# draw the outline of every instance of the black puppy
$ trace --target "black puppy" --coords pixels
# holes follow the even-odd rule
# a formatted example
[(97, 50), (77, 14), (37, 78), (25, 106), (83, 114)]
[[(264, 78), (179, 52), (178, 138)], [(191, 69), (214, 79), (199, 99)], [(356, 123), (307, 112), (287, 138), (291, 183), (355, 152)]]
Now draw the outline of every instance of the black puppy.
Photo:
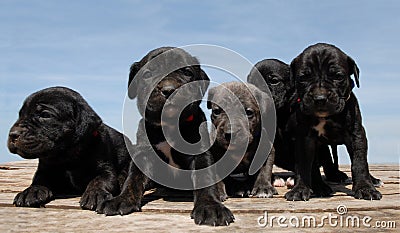
[[(140, 114), (144, 117), (140, 120), (137, 135), (137, 145), (133, 157), (137, 159), (146, 172), (167, 177), (171, 180), (176, 179), (173, 167), (188, 170), (200, 169), (208, 167), (213, 163), (210, 152), (198, 152), (209, 147), (208, 133), (205, 127), (198, 129), (206, 120), (205, 116), (199, 105), (202, 97), (208, 87), (209, 79), (201, 68), (197, 59), (181, 49), (170, 47), (162, 47), (149, 52), (142, 60), (132, 65), (129, 76), (129, 98), (137, 98), (137, 104)], [(212, 185), (206, 188), (197, 189), (196, 184), (207, 180), (212, 181), (216, 175), (211, 173), (206, 177), (194, 177), (194, 192), (194, 208), (191, 215), (196, 224), (217, 225), (229, 225), (234, 219), (232, 213), (221, 202), (217, 196), (216, 186)], [(100, 212), (107, 215), (126, 214), (141, 210), (141, 203), (145, 189), (150, 186), (151, 180), (139, 170), (135, 163), (132, 163), (129, 174), (120, 196), (106, 202)], [(173, 147), (180, 144), (176, 135), (182, 135), (184, 141), (198, 145), (193, 148), (193, 154), (179, 152)], [(171, 165), (171, 169), (166, 171), (156, 168), (156, 161), (151, 160), (152, 151), (156, 152), (159, 158)], [(195, 81), (203, 81), (202, 83), (193, 85), (180, 94), (178, 89)], [(181, 101), (192, 97), (197, 100), (182, 108)], [(174, 118), (180, 122), (175, 126)], [(163, 119), (162, 112), (165, 114)]]
[[(275, 164), (280, 167), (291, 171), (295, 171), (294, 151), (292, 147), (286, 145), (294, 143), (290, 141), (291, 136), (284, 135), (285, 133), (288, 120), (293, 111), (296, 107), (296, 100), (294, 100), (294, 86), (290, 81), (290, 70), (289, 65), (277, 59), (266, 59), (257, 63), (251, 71), (247, 78), (248, 82), (253, 84), (266, 93), (268, 88), (271, 93), (275, 103), (277, 118), (277, 126), (274, 146), (276, 151)], [(338, 169), (338, 163), (337, 152), (333, 153), (334, 161), (333, 163), (328, 146), (323, 145), (320, 149), (319, 153), (321, 158), (320, 161), (324, 171), (327, 180), (335, 182), (345, 182), (349, 177)], [(336, 146), (332, 147), (336, 152)]]
[[(248, 82), (253, 84), (266, 93), (268, 91), (264, 88), (269, 88), (275, 103), (275, 107), (277, 111), (282, 111), (282, 115), (288, 115), (289, 109), (288, 111), (289, 106), (288, 106), (290, 98), (293, 95), (294, 89), (290, 82), (290, 72), (289, 65), (277, 59), (264, 59), (264, 60), (257, 62), (253, 68), (250, 72), (247, 78)], [(285, 118), (282, 118), (282, 124), (286, 124)]]
[[(271, 197), (277, 193), (276, 189), (270, 184), (275, 154), (273, 148), (265, 162), (259, 171), (252, 175), (249, 175), (249, 169), (258, 148), (260, 144), (269, 144), (268, 140), (260, 141), (262, 129), (262, 116), (267, 121), (266, 116), (268, 112), (268, 104), (273, 106), (272, 99), (266, 94), (253, 85), (239, 82), (229, 82), (213, 88), (209, 90), (207, 106), (212, 110), (211, 119), (214, 126), (211, 134), (214, 140), (214, 143), (211, 149), (215, 162), (219, 161), (224, 156), (228, 156), (233, 160), (240, 160), (239, 164), (227, 177), (223, 179), (228, 196), (253, 197)], [(223, 164), (217, 168), (221, 169), (227, 164)], [(235, 109), (236, 105), (243, 108)], [(264, 157), (269, 154), (263, 154)]]
[(299, 108), (292, 116), (289, 123), (296, 137), (296, 170), (298, 177), (298, 181), (294, 188), (285, 195), (287, 200), (308, 200), (312, 192), (319, 196), (328, 196), (333, 190), (322, 181), (317, 164), (319, 163), (318, 149), (320, 145), (336, 145), (345, 144), (351, 159), (351, 165), (354, 197), (360, 199), (381, 199), (382, 195), (374, 187), (369, 174), (367, 159), (367, 140), (364, 128), (362, 124), (361, 115), (357, 99), (352, 91), (353, 82), (350, 76), (354, 75), (357, 87), (359, 86), (359, 70), (354, 60), (333, 45), (318, 43), (307, 48), (293, 60), (290, 66), (291, 70), (291, 79), (294, 83), (300, 104)]
[(131, 159), (125, 144), (123, 135), (103, 123), (101, 119), (78, 93), (70, 89), (62, 87), (51, 87), (32, 94), (25, 101), (19, 113), (19, 119), (12, 127), (9, 134), (8, 145), (10, 152), (15, 153), (26, 159), (39, 159), (38, 167), (30, 187), (17, 195), (14, 200), (15, 206), (34, 207), (40, 207), (57, 197), (83, 194), (80, 201), (80, 205), (84, 209), (95, 210), (104, 200), (109, 199), (120, 192), (120, 187), (127, 174), (127, 165)]
[(275, 154), (276, 152), (275, 161), (276, 165), (287, 170), (294, 171), (294, 153), (290, 149), (292, 148), (287, 144), (290, 142), (285, 142), (284, 138), (284, 134), (287, 122), (291, 112), (291, 100), (294, 90), (290, 82), (290, 76), (289, 65), (277, 59), (266, 59), (257, 63), (250, 72), (247, 78), (248, 82), (253, 84), (258, 87), (261, 91), (270, 92), (274, 100), (277, 116), (276, 133), (274, 142)]

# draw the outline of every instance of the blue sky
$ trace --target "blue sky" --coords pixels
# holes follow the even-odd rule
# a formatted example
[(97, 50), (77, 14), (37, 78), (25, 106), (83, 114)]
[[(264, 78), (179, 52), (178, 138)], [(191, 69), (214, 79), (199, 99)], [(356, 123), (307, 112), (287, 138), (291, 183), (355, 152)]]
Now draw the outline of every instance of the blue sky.
[[(321, 1), (260, 1), (247, 3), (243, 1), (134, 1), (127, 0), (99, 1), (1, 0), (0, 8), (0, 162), (19, 160), (18, 156), (10, 154), (6, 147), (8, 130), (17, 118), (17, 113), (25, 97), (33, 92), (46, 87), (58, 85), (68, 86), (80, 92), (91, 105), (102, 117), (105, 122), (115, 128), (122, 130), (122, 113), (130, 64), (142, 58), (148, 51), (161, 46), (182, 46), (192, 44), (211, 44), (226, 47), (239, 53), (253, 63), (266, 58), (278, 58), (288, 63), (306, 47), (317, 42), (327, 42), (337, 45), (354, 59), (360, 68), (361, 88), (354, 91), (359, 98), (369, 141), (369, 162), (374, 163), (399, 163), (400, 151), (400, 125), (398, 121), (400, 114), (399, 74), (400, 36), (400, 2), (396, 0), (372, 1), (353, 0)], [(347, 154), (341, 149), (340, 163), (350, 163)], [(225, 81), (214, 72), (206, 69), (212, 80)]]

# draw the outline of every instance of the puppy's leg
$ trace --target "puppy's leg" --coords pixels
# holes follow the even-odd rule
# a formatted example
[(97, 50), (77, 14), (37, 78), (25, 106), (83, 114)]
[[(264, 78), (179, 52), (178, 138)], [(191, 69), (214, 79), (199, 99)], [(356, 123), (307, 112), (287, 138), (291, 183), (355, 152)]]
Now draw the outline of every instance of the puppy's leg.
[(225, 183), (222, 181), (221, 181), (216, 184), (217, 188), (217, 196), (219, 196), (219, 197), (222, 202), (226, 201), (226, 200), (228, 197), (226, 190)]
[[(217, 195), (218, 193), (216, 184), (215, 184), (208, 187), (199, 189), (195, 189), (194, 194), (194, 209), (192, 210), (191, 217), (195, 222), (196, 224), (203, 225), (219, 226), (228, 225), (234, 221), (234, 217), (230, 210), (221, 203), (220, 199)], [(207, 152), (202, 155), (196, 156), (194, 160), (194, 169), (201, 169), (210, 166), (212, 163), (211, 153)], [(207, 176), (199, 177), (194, 177), (194, 184), (198, 183), (200, 179), (207, 179), (211, 182), (215, 181), (216, 172), (209, 172)]]
[(274, 162), (275, 156), (275, 150), (273, 146), (266, 162), (260, 170), (258, 174), (252, 190), (251, 195), (253, 197), (266, 198), (270, 198), (279, 193), (277, 191), (271, 183), (272, 177), (272, 170)]
[(313, 196), (320, 197), (326, 197), (331, 196), (331, 195), (333, 192), (329, 185), (328, 185), (323, 181), (321, 176), (319, 164), (318, 162), (314, 162), (314, 164), (312, 170), (312, 190)]
[(80, 200), (80, 205), (82, 209), (95, 210), (106, 200), (110, 199), (119, 192), (119, 186), (118, 179), (116, 175), (116, 172), (112, 165), (107, 163), (102, 163), (104, 164), (100, 164), (98, 169), (102, 172), (92, 180), (88, 184), (85, 191), (82, 196)]
[(306, 134), (298, 134), (296, 137), (296, 183), (292, 190), (291, 190), (285, 194), (285, 199), (292, 201), (309, 200), (311, 193), (311, 177), (312, 165), (313, 165), (316, 152), (316, 139), (312, 138), (308, 136), (303, 136)]
[(332, 149), (333, 163), (332, 162), (331, 154), (329, 150), (328, 146), (322, 145), (320, 149), (319, 155), (320, 159), (325, 175), (327, 181), (342, 183), (348, 180), (348, 176), (343, 172), (339, 170), (338, 165), (338, 159), (337, 146), (335, 145), (331, 146)]
[[(346, 141), (346, 146), (352, 162), (351, 167), (352, 173), (353, 185), (352, 189), (354, 193), (354, 197), (358, 199), (373, 200), (379, 200), (383, 197), (380, 192), (376, 190), (371, 180), (367, 160), (367, 141), (365, 131), (362, 125), (356, 123), (355, 128), (350, 140)], [(361, 122), (361, 118), (360, 120), (357, 122)]]
[(332, 146), (331, 147), (333, 160), (334, 164), (334, 168), (339, 169), (338, 160), (338, 154), (337, 145), (334, 145)]
[(139, 169), (133, 161), (131, 161), (128, 176), (122, 188), (121, 193), (117, 196), (111, 199), (104, 202), (96, 211), (100, 214), (104, 214), (108, 216), (115, 215), (125, 215), (130, 213), (135, 212), (141, 211), (141, 203), (146, 186), (149, 180)]
[(14, 199), (13, 204), (18, 207), (39, 207), (43, 206), (55, 198), (50, 188), (53, 186), (52, 183), (57, 182), (57, 179), (60, 178), (59, 182), (63, 182), (60, 176), (57, 171), (51, 170), (46, 168), (39, 162), (38, 168), (34, 176), (32, 183), (28, 188), (21, 192), (17, 194)]

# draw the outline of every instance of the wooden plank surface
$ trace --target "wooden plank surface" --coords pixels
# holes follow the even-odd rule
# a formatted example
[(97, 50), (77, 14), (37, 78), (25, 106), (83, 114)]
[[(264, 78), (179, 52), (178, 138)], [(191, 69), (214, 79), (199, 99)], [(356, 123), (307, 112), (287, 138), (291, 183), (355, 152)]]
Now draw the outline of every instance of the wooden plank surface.
[[(278, 188), (279, 194), (270, 199), (244, 198), (230, 198), (224, 204), (233, 211), (237, 221), (228, 227), (219, 227), (197, 226), (189, 216), (193, 205), (190, 197), (182, 197), (185, 194), (156, 191), (147, 193), (146, 198), (147, 203), (143, 206), (142, 212), (123, 216), (106, 217), (91, 211), (81, 210), (78, 203), (80, 198), (59, 199), (52, 201), (43, 208), (19, 208), (12, 205), (13, 198), (19, 192), (29, 186), (37, 164), (35, 160), (8, 163), (0, 165), (0, 232), (17, 232), (21, 231), (40, 232), (86, 232), (90, 231), (101, 232), (119, 231), (124, 232), (223, 232), (312, 232), (316, 231), (327, 232), (333, 231), (344, 232), (352, 232), (356, 231), (369, 232), (373, 231), (382, 232), (390, 231), (395, 232), (400, 232), (400, 173), (398, 164), (388, 165), (370, 165), (370, 170), (373, 175), (383, 180), (385, 186), (378, 189), (383, 195), (382, 201), (374, 201), (356, 200), (351, 195), (351, 185), (330, 185), (336, 192), (333, 198), (314, 198), (306, 202), (288, 202), (282, 196), (287, 192), (287, 188)], [(264, 228), (258, 225), (258, 219), (267, 212), (268, 220), (268, 226)], [(352, 226), (351, 220), (346, 227), (346, 217), (360, 219), (360, 227)], [(324, 221), (323, 227), (309, 227), (307, 222), (310, 218), (315, 219), (317, 225)], [(347, 213), (342, 215), (336, 211), (339, 204), (347, 207)], [(371, 227), (362, 224), (362, 219), (366, 217), (372, 218), (368, 223)], [(342, 166), (341, 170), (350, 175), (350, 166)], [(301, 222), (299, 227), (290, 226), (289, 219), (295, 224), (297, 219)], [(288, 223), (288, 227), (279, 226), (278, 218), (285, 219), (283, 226)], [(331, 223), (323, 217), (330, 217), (334, 218)], [(339, 225), (334, 226), (336, 216)], [(302, 219), (306, 225), (301, 227)], [(378, 228), (377, 224), (387, 226)], [(283, 172), (275, 168), (274, 172)], [(273, 217), (272, 226), (269, 218)], [(260, 218), (262, 223), (265, 218)]]

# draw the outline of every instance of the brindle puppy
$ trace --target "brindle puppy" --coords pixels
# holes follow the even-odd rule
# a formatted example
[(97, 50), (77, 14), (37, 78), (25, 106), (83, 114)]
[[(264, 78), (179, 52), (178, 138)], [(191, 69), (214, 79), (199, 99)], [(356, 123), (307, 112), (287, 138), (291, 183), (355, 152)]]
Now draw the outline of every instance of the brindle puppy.
[[(253, 175), (249, 175), (249, 168), (256, 154), (258, 147), (270, 143), (267, 141), (260, 141), (262, 130), (265, 130), (262, 125), (262, 116), (266, 120), (269, 111), (268, 104), (272, 106), (272, 99), (266, 94), (253, 85), (237, 82), (229, 82), (213, 88), (209, 90), (208, 101), (207, 107), (212, 110), (211, 119), (213, 124), (212, 133), (215, 140), (211, 150), (216, 162), (224, 156), (228, 156), (233, 160), (240, 160), (238, 165), (227, 177), (223, 179), (228, 196), (238, 196), (271, 197), (278, 192), (271, 184), (272, 168), (275, 154), (273, 149), (270, 154), (263, 154), (263, 156), (268, 156), (268, 158), (260, 170)], [(227, 164), (223, 164), (217, 168), (220, 170)], [(241, 109), (234, 109), (240, 104)], [(238, 98), (238, 103), (234, 97)]]

